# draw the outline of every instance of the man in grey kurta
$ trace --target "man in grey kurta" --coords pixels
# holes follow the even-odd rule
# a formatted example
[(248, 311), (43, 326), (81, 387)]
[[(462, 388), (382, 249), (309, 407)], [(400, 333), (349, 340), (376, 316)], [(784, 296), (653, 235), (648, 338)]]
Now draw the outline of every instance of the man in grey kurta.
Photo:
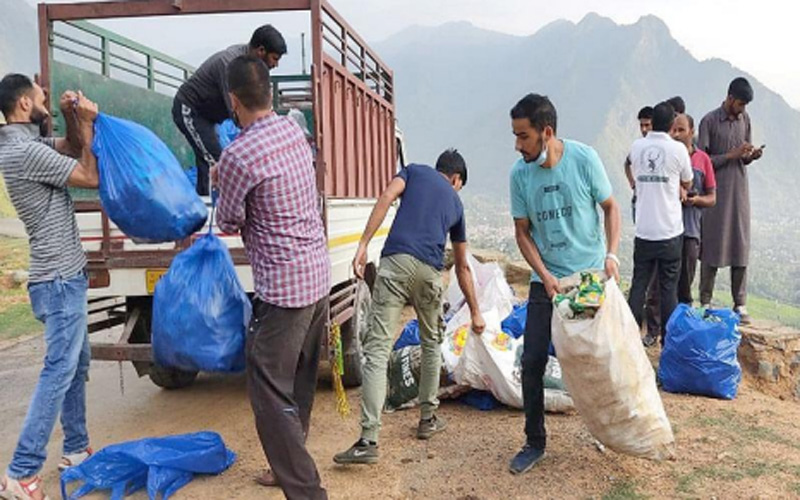
[(734, 308), (741, 316), (743, 324), (751, 321), (746, 309), (746, 270), (749, 258), (750, 242), (750, 204), (747, 165), (761, 158), (764, 148), (755, 148), (751, 143), (751, 120), (745, 109), (753, 99), (753, 90), (746, 78), (738, 77), (729, 84), (728, 94), (721, 107), (708, 113), (700, 123), (698, 147), (710, 155), (715, 171), (717, 183), (717, 205), (706, 210), (702, 222), (702, 233), (700, 299), (703, 307), (711, 303), (718, 268), (731, 267), (731, 285)]

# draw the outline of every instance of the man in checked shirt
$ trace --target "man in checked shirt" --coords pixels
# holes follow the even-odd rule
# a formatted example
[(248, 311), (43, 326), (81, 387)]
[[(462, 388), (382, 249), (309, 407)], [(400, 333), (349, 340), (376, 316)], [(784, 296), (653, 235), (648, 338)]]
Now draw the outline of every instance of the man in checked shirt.
[(330, 265), (323, 223), (318, 207), (316, 183), (311, 150), (302, 130), (292, 119), (278, 115), (272, 110), (269, 70), (261, 60), (251, 56), (239, 56), (229, 64), (228, 77), (234, 119), (242, 130), (237, 139), (225, 149), (216, 168), (212, 169), (211, 176), (220, 193), (218, 213), (220, 229), (232, 233), (240, 231), (252, 267), (255, 283), (254, 313), (247, 337), (246, 352), (248, 390), (261, 443), (271, 468), (258, 481), (265, 485), (279, 485), (288, 499), (327, 499), (314, 461), (305, 446), (316, 385), (318, 363), (329, 311)]

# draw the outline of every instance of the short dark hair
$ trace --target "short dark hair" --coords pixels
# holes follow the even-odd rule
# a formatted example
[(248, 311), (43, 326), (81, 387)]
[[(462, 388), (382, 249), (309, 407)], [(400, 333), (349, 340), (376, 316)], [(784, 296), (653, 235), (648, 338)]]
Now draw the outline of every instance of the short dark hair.
[(467, 169), (465, 161), (461, 154), (454, 148), (450, 148), (441, 153), (436, 162), (436, 170), (450, 177), (457, 174), (459, 175), (464, 186), (467, 184)]
[(685, 114), (686, 108), (685, 102), (681, 96), (676, 96), (664, 101), (671, 105), (677, 114)]
[(653, 130), (659, 132), (668, 132), (671, 130), (675, 117), (675, 111), (671, 104), (665, 101), (663, 101), (654, 107), (654, 113), (652, 122)]
[(5, 75), (0, 82), (0, 110), (7, 120), (9, 115), (13, 112), (19, 99), (24, 95), (33, 90), (34, 86), (32, 80), (27, 76), (20, 74), (11, 73)]
[(649, 106), (645, 106), (639, 110), (637, 117), (638, 120), (647, 119), (652, 120), (653, 116), (653, 107)]
[(524, 97), (512, 108), (510, 113), (512, 119), (519, 119), (528, 118), (532, 126), (540, 132), (547, 126), (552, 127), (554, 134), (557, 129), (557, 113), (554, 106), (547, 96), (531, 93)]
[(692, 116), (686, 113), (684, 113), (684, 115), (686, 118), (690, 129), (694, 129), (694, 120)]
[(753, 100), (754, 96), (753, 88), (752, 87), (747, 79), (743, 77), (738, 77), (731, 81), (728, 90), (728, 95), (733, 98), (744, 102), (749, 103)]
[(253, 34), (249, 43), (250, 47), (253, 49), (263, 47), (267, 53), (276, 53), (280, 55), (283, 55), (287, 53), (287, 45), (282, 35), (276, 28), (269, 24), (266, 24), (256, 29)]
[(230, 90), (247, 109), (253, 110), (266, 109), (271, 105), (271, 87), (269, 69), (263, 61), (256, 57), (247, 55), (235, 58), (228, 66), (228, 84)]

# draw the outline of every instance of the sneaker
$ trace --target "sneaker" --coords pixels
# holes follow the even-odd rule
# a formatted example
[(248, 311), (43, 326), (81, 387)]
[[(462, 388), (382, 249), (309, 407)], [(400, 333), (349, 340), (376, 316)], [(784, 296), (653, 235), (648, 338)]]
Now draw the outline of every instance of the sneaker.
[(377, 443), (370, 442), (362, 438), (347, 450), (341, 453), (335, 455), (333, 459), (336, 464), (344, 465), (355, 464), (374, 464), (378, 462), (379, 455)]
[(528, 444), (526, 444), (511, 461), (509, 467), (510, 472), (515, 475), (527, 472), (535, 465), (542, 460), (545, 454), (545, 450), (536, 448)]
[(658, 340), (657, 336), (653, 335), (652, 336), (649, 332), (642, 338), (642, 342), (644, 346), (648, 348), (651, 347), (656, 344), (657, 340)]
[(446, 421), (435, 415), (429, 419), (421, 419), (418, 425), (417, 434), (417, 438), (421, 440), (426, 440), (431, 438), (435, 434), (444, 430), (447, 426)]
[(49, 500), (49, 498), (44, 492), (42, 486), (42, 479), (38, 476), (34, 476), (26, 481), (9, 478), (7, 475), (0, 483), (0, 498), (8, 500), (31, 500), (38, 499)]
[(749, 315), (745, 306), (740, 306), (735, 308), (735, 312), (740, 316), (740, 323), (743, 325), (748, 325), (752, 323), (752, 319), (750, 315)]
[(58, 466), (59, 471), (64, 471), (69, 468), (80, 465), (93, 454), (93, 450), (88, 446), (86, 449), (80, 452), (72, 454), (67, 454), (63, 456), (61, 462)]

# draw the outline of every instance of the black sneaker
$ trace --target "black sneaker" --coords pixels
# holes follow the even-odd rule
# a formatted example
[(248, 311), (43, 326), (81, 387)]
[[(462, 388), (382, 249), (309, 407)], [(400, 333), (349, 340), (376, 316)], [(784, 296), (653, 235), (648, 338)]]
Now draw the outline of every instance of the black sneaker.
[(545, 450), (536, 448), (528, 444), (526, 444), (511, 461), (509, 467), (510, 472), (515, 475), (527, 472), (535, 465), (542, 460), (545, 454)]
[(417, 434), (417, 438), (421, 440), (426, 440), (431, 438), (435, 434), (445, 429), (447, 425), (446, 421), (435, 415), (429, 419), (421, 419), (418, 425)]
[(370, 442), (361, 437), (353, 446), (347, 450), (334, 456), (333, 461), (337, 464), (343, 465), (354, 464), (374, 464), (378, 462), (379, 455), (377, 443)]

